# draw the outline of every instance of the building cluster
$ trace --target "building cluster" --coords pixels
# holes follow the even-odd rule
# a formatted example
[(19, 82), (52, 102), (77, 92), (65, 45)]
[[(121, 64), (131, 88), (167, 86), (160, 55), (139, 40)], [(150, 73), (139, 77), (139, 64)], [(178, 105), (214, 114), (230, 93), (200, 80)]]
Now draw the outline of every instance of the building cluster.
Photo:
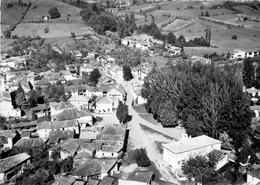
[(234, 50), (235, 51), (231, 54), (230, 59), (242, 59), (250, 57), (255, 57), (260, 56), (260, 50), (250, 51)]

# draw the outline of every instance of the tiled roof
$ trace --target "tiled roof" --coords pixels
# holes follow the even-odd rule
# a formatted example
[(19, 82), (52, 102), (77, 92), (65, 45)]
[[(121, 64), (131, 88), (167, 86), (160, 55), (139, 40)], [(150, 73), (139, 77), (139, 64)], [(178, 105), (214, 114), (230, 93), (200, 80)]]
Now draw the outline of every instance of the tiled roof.
[(57, 110), (62, 110), (74, 108), (74, 107), (71, 103), (67, 102), (61, 102), (57, 103), (55, 102), (51, 102), (49, 103), (52, 109)]
[(60, 176), (59, 178), (55, 180), (55, 182), (51, 185), (72, 185), (73, 184), (74, 185), (74, 183), (76, 180), (76, 178), (74, 177), (69, 176), (63, 177), (65, 176)]
[(21, 138), (15, 145), (15, 146), (24, 147), (40, 147), (44, 145), (45, 144), (43, 140), (40, 138)]
[(50, 106), (45, 104), (38, 104), (37, 106), (30, 109), (32, 111), (43, 110), (50, 109)]
[(0, 130), (0, 136), (4, 136), (10, 138), (14, 138), (17, 134), (14, 130)]
[(61, 121), (66, 120), (70, 120), (79, 118), (83, 117), (92, 116), (92, 114), (90, 112), (76, 109), (75, 108), (73, 109), (68, 109), (64, 110), (60, 113), (56, 114), (58, 115), (53, 116), (55, 119)]
[(21, 154), (16, 155), (2, 159), (0, 161), (0, 173), (2, 173), (6, 172), (16, 166), (28, 159), (31, 157), (29, 155), (25, 153), (21, 153)]
[(12, 124), (12, 128), (15, 129), (25, 127), (36, 127), (37, 125), (37, 121), (32, 121), (28, 122), (20, 122), (16, 124)]
[(134, 172), (133, 172), (130, 174), (129, 175), (127, 178), (127, 180), (130, 180), (139, 182), (143, 182), (149, 184), (153, 175), (153, 172), (151, 171), (136, 171)]
[(117, 161), (117, 159), (90, 159), (85, 163), (77, 168), (75, 170), (72, 174), (74, 176), (90, 176), (97, 175), (102, 173), (106, 173), (113, 168)]
[(67, 120), (63, 121), (52, 121), (54, 122), (46, 121), (38, 123), (37, 128), (38, 129), (58, 129), (62, 128), (77, 127), (78, 125), (78, 124), (77, 120)]
[(105, 176), (99, 183), (98, 185), (111, 185), (117, 180), (115, 178), (111, 177)]
[(61, 140), (65, 140), (70, 138), (74, 138), (74, 131), (70, 130), (58, 130), (56, 131), (51, 131), (49, 135), (48, 143), (51, 144), (59, 143), (60, 141)]
[(178, 141), (166, 144), (163, 144), (163, 147), (176, 154), (194, 150), (215, 144), (221, 143), (221, 141), (214, 139), (205, 135), (201, 135), (193, 138), (189, 138), (181, 139)]
[(107, 97), (102, 97), (102, 98), (97, 100), (96, 104), (112, 104), (113, 102), (113, 100), (111, 98)]
[(90, 181), (89, 179), (86, 185), (98, 185), (99, 181), (99, 180), (90, 179)]
[(69, 139), (56, 145), (49, 149), (49, 150), (53, 150), (59, 148), (64, 150), (70, 153), (74, 153), (72, 154), (77, 153), (75, 152), (79, 149), (79, 145), (72, 139)]

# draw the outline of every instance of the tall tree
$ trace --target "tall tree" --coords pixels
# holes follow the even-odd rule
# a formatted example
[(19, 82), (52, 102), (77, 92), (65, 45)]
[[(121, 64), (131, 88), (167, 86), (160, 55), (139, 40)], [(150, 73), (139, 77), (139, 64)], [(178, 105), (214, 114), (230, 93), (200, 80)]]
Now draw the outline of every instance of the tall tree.
[(128, 107), (127, 105), (122, 103), (123, 102), (120, 102), (117, 109), (116, 114), (117, 117), (120, 123), (125, 123), (129, 121), (130, 117), (128, 111)]
[(125, 12), (124, 21), (126, 25), (126, 27), (130, 26), (131, 23), (130, 22), (129, 15), (126, 13)]
[(243, 63), (244, 64), (243, 71), (243, 82), (246, 88), (250, 88), (254, 86), (255, 78), (255, 72), (253, 64), (253, 60), (250, 58), (246, 58)]
[(130, 25), (131, 25), (135, 28), (136, 27), (135, 18), (134, 12), (131, 12), (130, 15)]
[(223, 67), (218, 67), (213, 64), (208, 65), (204, 65), (200, 63), (179, 62), (176, 66), (169, 64), (163, 68), (159, 69), (153, 69), (146, 78), (141, 92), (143, 97), (147, 99), (146, 107), (148, 111), (152, 113), (156, 119), (161, 122), (163, 126), (175, 126), (179, 119), (189, 135), (194, 136), (205, 134), (218, 139), (220, 135), (225, 132), (232, 140), (232, 146), (239, 149), (251, 131), (250, 127), (252, 116), (252, 112), (250, 109), (250, 100), (247, 94), (243, 93), (243, 88), (237, 70), (233, 69), (228, 66)]
[(125, 81), (131, 81), (129, 80), (133, 79), (132, 70), (131, 72), (131, 67), (126, 65), (124, 66), (123, 67), (123, 77)]
[(89, 79), (90, 85), (95, 86), (97, 85), (98, 81), (101, 76), (100, 72), (99, 72), (98, 68), (94, 68), (96, 69), (93, 69), (93, 72), (92, 70), (89, 76)]
[(173, 32), (169, 32), (166, 37), (167, 41), (167, 44), (172, 44), (173, 46), (176, 42), (176, 37)]

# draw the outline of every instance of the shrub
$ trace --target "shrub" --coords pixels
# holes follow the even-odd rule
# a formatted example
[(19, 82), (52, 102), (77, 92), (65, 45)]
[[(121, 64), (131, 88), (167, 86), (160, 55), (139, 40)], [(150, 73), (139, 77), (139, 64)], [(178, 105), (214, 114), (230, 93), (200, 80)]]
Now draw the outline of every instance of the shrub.
[(34, 4), (33, 9), (35, 9), (39, 6), (35, 5)]
[(234, 40), (236, 40), (237, 39), (237, 35), (233, 35), (232, 38)]
[(7, 6), (7, 8), (9, 8), (13, 7), (13, 4), (12, 3), (8, 3)]
[(44, 33), (48, 34), (47, 33), (49, 32), (49, 28), (47, 26), (44, 30)]
[(135, 161), (136, 162), (138, 166), (145, 167), (150, 166), (151, 164), (151, 162), (148, 156), (147, 157), (147, 153), (145, 149), (143, 148), (139, 148), (141, 149), (136, 149), (134, 153), (134, 157)]

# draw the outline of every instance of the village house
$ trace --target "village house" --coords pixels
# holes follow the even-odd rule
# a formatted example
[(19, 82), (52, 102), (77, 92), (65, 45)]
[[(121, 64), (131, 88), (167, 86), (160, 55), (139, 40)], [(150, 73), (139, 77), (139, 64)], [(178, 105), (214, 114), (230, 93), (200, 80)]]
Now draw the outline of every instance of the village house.
[(57, 102), (59, 103), (55, 102), (50, 102), (49, 104), (51, 108), (51, 115), (54, 116), (60, 113), (65, 110), (70, 109), (72, 109), (76, 107), (71, 104), (72, 103), (66, 102)]
[(22, 56), (19, 56), (15, 57), (11, 57), (4, 60), (5, 63), (10, 67), (14, 69), (19, 70), (24, 69), (24, 68), (26, 65), (26, 58)]
[(60, 154), (60, 158), (61, 160), (65, 159), (70, 156), (74, 157), (75, 156), (78, 149), (79, 149), (79, 145), (77, 143), (74, 139), (68, 139), (63, 142), (59, 143), (60, 144), (55, 145), (48, 150), (49, 154), (50, 160), (52, 159), (52, 152), (56, 151), (55, 150), (59, 152)]
[(77, 134), (79, 134), (79, 125), (77, 120), (67, 120), (63, 121), (55, 121), (49, 122), (51, 121), (45, 121), (38, 123), (37, 128), (37, 132), (40, 138), (47, 140), (51, 131), (62, 130), (71, 130), (75, 132)]
[(147, 185), (151, 185), (153, 180), (154, 180), (155, 176), (153, 172), (151, 171), (134, 171), (127, 175), (124, 179), (122, 178), (118, 179), (118, 185)]
[(177, 56), (181, 54), (181, 48), (179, 47), (177, 47), (169, 44), (165, 46), (165, 47), (170, 55), (171, 56)]
[(49, 136), (49, 140), (48, 138), (47, 144), (52, 146), (64, 141), (68, 139), (71, 139), (75, 137), (75, 133), (74, 130), (57, 130), (55, 131), (50, 131)]
[(80, 66), (80, 75), (82, 78), (83, 74), (84, 73), (89, 74), (93, 71), (94, 67), (90, 64), (86, 63), (82, 63), (84, 64)]
[(62, 121), (69, 120), (77, 120), (80, 125), (80, 128), (84, 129), (85, 128), (89, 125), (92, 125), (93, 123), (93, 117), (91, 113), (89, 111), (81, 110), (75, 108), (73, 109), (68, 109), (64, 110), (61, 112), (53, 116), (51, 116), (52, 120)]
[(65, 79), (66, 81), (73, 80), (77, 79), (77, 77), (71, 73), (72, 72), (65, 70), (64, 70), (60, 71), (60, 72)]
[(193, 156), (198, 155), (206, 155), (210, 152), (215, 149), (220, 151), (221, 145), (221, 141), (212, 138), (205, 135), (198, 136), (193, 138), (187, 136), (189, 135), (185, 134), (184, 134), (182, 138), (178, 141), (173, 141), (172, 143), (164, 144), (163, 145), (163, 160), (176, 169), (176, 168), (180, 168), (183, 162)]
[(108, 72), (114, 77), (123, 78), (123, 74), (122, 67), (120, 67), (116, 65), (111, 65), (111, 66), (106, 68), (107, 72)]
[(48, 79), (42, 78), (41, 80), (37, 80), (33, 81), (33, 85), (35, 88), (39, 87), (43, 89), (44, 89), (50, 84), (51, 84)]
[(89, 100), (92, 98), (85, 96), (73, 95), (69, 98), (68, 102), (69, 102), (77, 108), (79, 109), (83, 107), (88, 107)]
[(21, 114), (20, 109), (14, 109), (12, 104), (11, 97), (9, 92), (1, 91), (0, 92), (0, 116), (7, 117), (20, 117)]
[(25, 153), (21, 153), (13, 156), (2, 159), (0, 159), (0, 184), (4, 184), (8, 182), (12, 177), (18, 174), (23, 173), (22, 168), (23, 165), (25, 164), (29, 164), (30, 162), (30, 157), (29, 155)]
[(43, 104), (38, 104), (38, 105), (30, 109), (31, 116), (32, 115), (34, 114), (37, 115), (37, 119), (38, 118), (46, 116), (50, 116), (50, 112), (51, 114), (50, 109), (51, 109), (49, 105)]
[(99, 129), (96, 129), (96, 127), (86, 127), (88, 128), (81, 129), (80, 138), (80, 139), (84, 139), (95, 140), (97, 135), (101, 132), (97, 130)]
[(147, 99), (143, 98), (141, 94), (141, 89), (143, 88), (139, 87), (137, 87), (133, 89), (133, 96), (135, 100), (135, 102), (137, 105), (141, 105), (146, 103), (147, 101)]
[(79, 166), (83, 164), (91, 158), (95, 157), (96, 149), (97, 149), (102, 146), (99, 145), (99, 146), (95, 143), (81, 143), (76, 155), (74, 158), (74, 166)]
[(109, 91), (108, 89), (106, 96), (110, 98), (112, 98), (119, 101), (123, 102), (124, 98), (125, 100), (125, 95), (126, 95), (122, 87), (120, 88), (116, 88), (112, 87)]
[(117, 179), (113, 177), (106, 176), (101, 180), (100, 181), (98, 185), (118, 185)]
[(0, 130), (0, 149), (4, 150), (5, 149), (12, 149), (13, 145), (19, 140), (19, 135), (16, 131), (10, 130)]
[(124, 146), (126, 141), (125, 136), (126, 138), (126, 130), (123, 126), (119, 125), (109, 125), (104, 128), (103, 132), (96, 136), (96, 143), (102, 143), (101, 147), (100, 149), (96, 151), (96, 157), (99, 158), (116, 158), (122, 155), (123, 153)]
[(101, 98), (97, 98), (97, 99), (94, 105), (94, 111), (97, 113), (112, 113), (115, 109), (114, 104), (115, 106), (114, 102), (115, 101), (108, 97), (103, 97)]
[(76, 76), (80, 76), (81, 72), (80, 71), (81, 64), (67, 64), (69, 65), (65, 65), (66, 70), (73, 74), (78, 75)]
[(116, 173), (119, 169), (117, 162), (117, 159), (95, 159), (89, 158), (89, 160), (75, 169), (72, 173), (71, 176), (75, 177), (78, 179), (86, 180), (86, 181), (90, 179), (97, 179), (101, 180), (102, 179), (106, 176), (111, 175), (114, 173)]

